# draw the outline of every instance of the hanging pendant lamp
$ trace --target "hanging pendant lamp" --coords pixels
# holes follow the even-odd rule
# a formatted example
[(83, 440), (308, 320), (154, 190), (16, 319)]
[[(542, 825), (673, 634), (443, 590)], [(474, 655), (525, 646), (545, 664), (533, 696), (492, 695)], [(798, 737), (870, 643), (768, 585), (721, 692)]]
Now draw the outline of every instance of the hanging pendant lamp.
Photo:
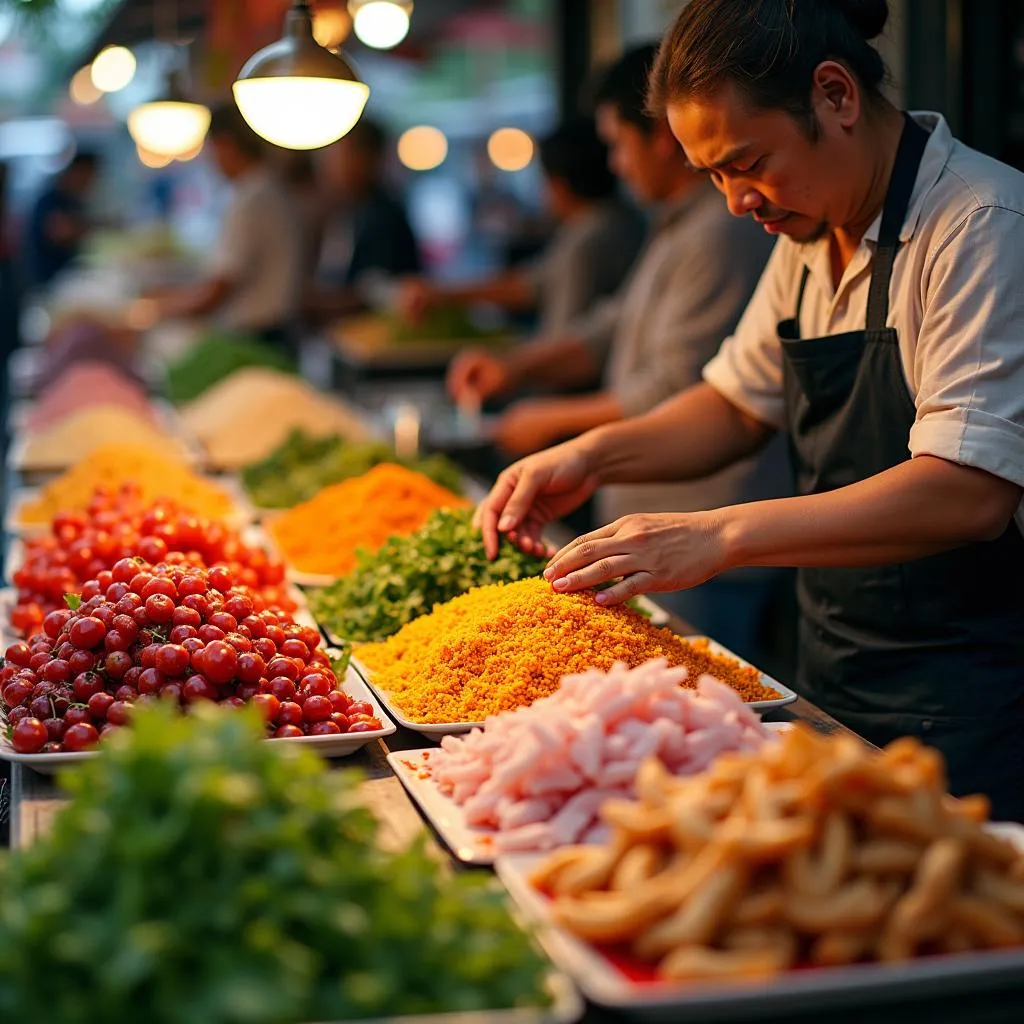
[(254, 54), (243, 67), (233, 87), (234, 97), (241, 113), (252, 129), (265, 140), (284, 148), (302, 150), (316, 149), (332, 143), (346, 134), (361, 117), (370, 89), (361, 81), (342, 54), (329, 51), (315, 42), (310, 0), (296, 0), (287, 15), (282, 38)]
[(137, 146), (141, 149), (153, 154), (174, 158), (195, 150), (202, 145), (210, 124), (211, 112), (206, 106), (188, 100), (181, 85), (178, 73), (170, 75), (169, 87), (164, 98), (139, 105), (128, 116), (128, 129)]

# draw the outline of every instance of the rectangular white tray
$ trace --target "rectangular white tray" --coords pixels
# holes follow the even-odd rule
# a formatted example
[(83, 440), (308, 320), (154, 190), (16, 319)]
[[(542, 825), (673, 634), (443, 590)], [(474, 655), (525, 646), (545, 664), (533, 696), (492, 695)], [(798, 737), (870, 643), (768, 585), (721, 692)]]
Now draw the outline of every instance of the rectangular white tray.
[[(429, 757), (438, 747), (396, 751), (387, 756), (388, 763), (410, 797), (456, 858), (466, 864), (488, 866), (493, 864), (498, 857), (494, 844), (495, 831), (471, 825), (466, 822), (463, 807), (441, 791), (432, 778), (423, 776), (423, 769), (429, 762)], [(792, 728), (791, 723), (763, 723), (773, 733), (783, 733)]]
[[(327, 758), (338, 758), (351, 755), (369, 743), (396, 733), (396, 728), (360, 677), (349, 667), (343, 682), (343, 690), (356, 700), (368, 702), (373, 706), (375, 716), (382, 722), (382, 729), (360, 733), (323, 736), (306, 736), (274, 741), (294, 743), (308, 748)], [(96, 751), (90, 751), (47, 754), (21, 754), (15, 751), (4, 734), (6, 727), (6, 717), (0, 711), (0, 760), (21, 764), (41, 774), (52, 774), (68, 766), (96, 756)]]
[[(440, 736), (461, 734), (483, 726), (483, 722), (462, 722), (438, 724), (425, 724), (412, 721), (393, 705), (390, 693), (374, 683), (373, 672), (353, 656), (352, 662), (356, 669), (377, 695), (390, 714), (399, 725), (431, 738)], [(750, 702), (749, 706), (758, 712), (784, 706), (795, 701), (798, 694), (764, 673), (760, 673), (762, 683), (780, 694), (778, 699)], [(691, 641), (707, 640), (711, 653), (735, 659), (745, 667), (753, 667), (743, 659), (714, 641), (702, 636), (689, 636), (684, 638)], [(328, 634), (328, 639), (333, 643), (339, 642)]]
[[(861, 964), (849, 967), (793, 971), (767, 982), (680, 984), (665, 982), (635, 983), (596, 949), (553, 923), (547, 899), (529, 884), (528, 877), (544, 854), (516, 854), (497, 858), (496, 871), (526, 918), (538, 927), (537, 938), (556, 966), (570, 976), (589, 1000), (603, 1007), (627, 1012), (636, 1019), (695, 1022), (734, 1020), (758, 1020), (797, 1011), (863, 1008), (891, 1001), (940, 996), (944, 993), (976, 991), (1017, 984), (1024, 973), (1024, 949), (927, 957), (897, 965)], [(990, 828), (1024, 850), (1024, 826), (999, 822)]]

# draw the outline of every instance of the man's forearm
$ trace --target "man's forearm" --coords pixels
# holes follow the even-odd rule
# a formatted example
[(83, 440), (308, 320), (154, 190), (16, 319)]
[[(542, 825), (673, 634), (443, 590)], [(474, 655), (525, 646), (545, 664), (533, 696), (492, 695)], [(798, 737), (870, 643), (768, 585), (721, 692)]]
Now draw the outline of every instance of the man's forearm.
[(435, 291), (435, 300), (442, 305), (462, 305), (477, 302), (492, 303), (508, 310), (520, 310), (532, 308), (535, 300), (533, 291), (524, 275), (513, 270), (495, 276), (489, 279), (463, 285), (441, 286)]
[(863, 481), (822, 494), (732, 506), (715, 512), (728, 568), (743, 566), (844, 567), (889, 564), (920, 558), (974, 542), (994, 539), (1004, 532), (1021, 500), (1021, 488), (985, 472), (923, 455)]
[(170, 293), (163, 301), (163, 312), (165, 316), (175, 317), (202, 316), (216, 311), (226, 300), (231, 291), (231, 283), (223, 277), (214, 277), (182, 291)]
[(599, 428), (582, 439), (596, 475), (602, 483), (647, 483), (695, 480), (710, 475), (759, 450), (773, 434), (771, 429), (740, 410), (707, 384), (701, 383), (690, 388), (644, 415)]
[(580, 387), (594, 382), (600, 370), (590, 350), (582, 339), (571, 338), (540, 339), (512, 349), (505, 358), (516, 387), (535, 385), (551, 389), (558, 388)]
[(560, 428), (555, 436), (559, 438), (576, 436), (600, 426), (621, 420), (623, 414), (621, 405), (616, 397), (608, 392), (599, 392), (589, 395), (569, 396), (559, 400), (558, 418)]

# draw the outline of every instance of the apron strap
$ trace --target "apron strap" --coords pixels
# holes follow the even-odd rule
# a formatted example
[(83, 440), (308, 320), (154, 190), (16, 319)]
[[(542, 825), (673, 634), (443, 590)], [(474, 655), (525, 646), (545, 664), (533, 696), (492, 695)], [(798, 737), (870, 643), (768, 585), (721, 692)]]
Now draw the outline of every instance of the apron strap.
[(930, 135), (904, 112), (905, 122), (884, 204), (878, 242), (873, 265), (867, 307), (866, 326), (868, 330), (885, 330), (889, 306), (889, 287), (902, 229), (923, 153)]
[(800, 319), (805, 292), (810, 272), (809, 267), (805, 264), (803, 268), (798, 290), (795, 312), (793, 321), (795, 338), (800, 338)]

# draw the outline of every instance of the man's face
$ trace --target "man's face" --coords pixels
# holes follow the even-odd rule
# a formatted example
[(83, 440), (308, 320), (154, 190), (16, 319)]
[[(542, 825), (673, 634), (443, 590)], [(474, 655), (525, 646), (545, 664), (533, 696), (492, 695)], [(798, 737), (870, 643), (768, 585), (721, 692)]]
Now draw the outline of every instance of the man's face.
[(654, 131), (646, 133), (638, 126), (622, 118), (614, 104), (601, 104), (597, 111), (597, 126), (599, 134), (608, 147), (610, 167), (615, 175), (626, 184), (636, 199), (642, 202), (658, 202), (666, 199), (666, 159), (677, 146), (667, 132)]
[(810, 243), (824, 236), (831, 227), (843, 224), (846, 213), (847, 190), (843, 179), (850, 165), (843, 140), (831, 135), (826, 125), (815, 140), (785, 111), (752, 110), (732, 86), (726, 86), (710, 97), (670, 103), (667, 111), (670, 128), (694, 167), (707, 172), (727, 200), (730, 211), (737, 216), (752, 215), (770, 234), (785, 234), (798, 243)]

